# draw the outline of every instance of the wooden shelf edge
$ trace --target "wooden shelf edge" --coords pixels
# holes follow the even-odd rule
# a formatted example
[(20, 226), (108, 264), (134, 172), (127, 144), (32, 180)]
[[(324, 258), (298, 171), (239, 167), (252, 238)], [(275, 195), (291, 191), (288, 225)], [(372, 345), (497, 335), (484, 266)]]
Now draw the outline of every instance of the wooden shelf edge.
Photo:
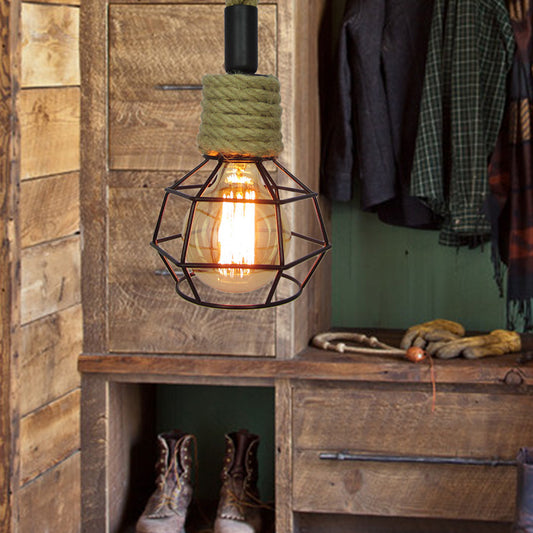
[[(323, 380), (395, 383), (428, 383), (430, 379), (429, 364), (423, 363), (414, 364), (404, 360), (377, 356), (348, 355), (322, 351), (311, 347), (291, 359), (281, 360), (264, 357), (253, 357), (153, 354), (82, 354), (79, 359), (78, 366), (80, 372), (90, 374), (106, 374), (112, 379), (124, 380), (131, 375), (131, 381), (168, 382), (177, 381), (181, 378), (223, 380), (257, 381), (264, 384), (272, 383), (277, 379)], [(435, 373), (437, 384), (503, 385), (512, 391), (533, 385), (533, 368), (531, 364), (523, 365), (517, 364), (517, 358), (514, 354), (477, 361), (459, 359), (448, 361), (435, 361)]]

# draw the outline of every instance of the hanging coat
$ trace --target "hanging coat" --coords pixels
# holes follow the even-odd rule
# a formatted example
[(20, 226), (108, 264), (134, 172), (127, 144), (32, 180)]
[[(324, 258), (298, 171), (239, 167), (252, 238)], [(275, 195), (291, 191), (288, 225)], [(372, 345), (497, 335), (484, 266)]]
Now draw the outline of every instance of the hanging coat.
[(326, 94), (333, 99), (327, 115), (323, 145), (321, 183), (322, 192), (333, 200), (348, 201), (354, 196), (354, 189), (358, 189), (362, 209), (377, 211), (381, 219), (389, 223), (415, 227), (436, 227), (438, 219), (420, 200), (409, 196), (409, 184), (415, 144), (419, 106), (423, 84), (425, 57), (433, 6), (433, 0), (347, 0), (338, 48), (336, 73), (325, 87)]

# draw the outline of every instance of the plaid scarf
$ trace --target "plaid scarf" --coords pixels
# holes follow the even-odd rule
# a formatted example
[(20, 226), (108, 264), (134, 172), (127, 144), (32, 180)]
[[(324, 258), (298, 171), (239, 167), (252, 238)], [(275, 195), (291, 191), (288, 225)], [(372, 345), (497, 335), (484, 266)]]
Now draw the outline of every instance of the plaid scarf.
[(517, 318), (523, 320), (523, 327), (525, 331), (533, 329), (531, 301), (533, 297), (533, 148), (532, 139), (533, 105), (533, 39), (532, 35), (533, 13), (533, 0), (508, 0), (512, 26), (517, 46), (509, 79), (508, 100), (502, 128), (489, 167), (489, 181), (490, 191), (488, 211), (492, 227), (492, 252), (496, 277), (501, 292), (503, 285), (503, 265), (507, 265), (507, 329), (516, 329)]

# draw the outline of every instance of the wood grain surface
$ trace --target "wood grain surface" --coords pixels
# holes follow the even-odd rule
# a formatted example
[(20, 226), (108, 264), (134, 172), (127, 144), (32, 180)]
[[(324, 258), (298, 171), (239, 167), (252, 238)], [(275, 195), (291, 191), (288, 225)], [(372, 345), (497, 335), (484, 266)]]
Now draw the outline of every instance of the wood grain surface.
[(22, 418), (20, 424), (21, 481), (24, 484), (56, 465), (71, 455), (80, 448), (80, 393), (78, 389), (37, 410)]
[(19, 527), (21, 532), (31, 532), (35, 531), (48, 532), (80, 533), (80, 509), (81, 505), (80, 488), (80, 452), (72, 455), (33, 481), (21, 488), (19, 493), (20, 503), (20, 510)]
[(506, 522), (466, 521), (430, 519), (414, 519), (395, 517), (374, 517), (349, 515), (308, 513), (297, 514), (297, 532), (302, 533), (322, 533), (326, 532), (345, 533), (352, 533), (356, 531), (363, 531), (367, 533), (481, 533), (508, 533), (510, 525)]
[(84, 310), (84, 350), (107, 352), (107, 302), (106, 298), (107, 284), (106, 278), (107, 268), (107, 139), (106, 127), (107, 123), (107, 59), (106, 55), (107, 43), (107, 0), (90, 0), (82, 3), (80, 10), (81, 112), (81, 161), (80, 194), (84, 201), (80, 204), (81, 223), (84, 241), (82, 265), (82, 295)]
[(19, 60), (18, 23), (18, 4), (4, 0), (0, 0), (0, 200), (0, 273), (0, 355), (0, 530), (6, 533), (12, 533), (18, 510), (16, 499), (12, 494), (18, 483), (18, 462), (17, 457), (18, 421), (16, 365), (16, 360), (12, 356), (18, 352), (19, 332), (20, 293), (18, 289), (20, 282), (20, 258), (17, 205), (19, 198), (17, 174), (18, 170), (19, 134), (18, 125), (11, 122), (15, 112), (15, 103)]
[(293, 401), (294, 405), (293, 420), (295, 447), (299, 449), (330, 450), (350, 450), (398, 455), (427, 455), (514, 460), (519, 448), (531, 440), (533, 433), (533, 421), (528, 415), (531, 408), (531, 394), (504, 394), (504, 390), (499, 393), (475, 392), (471, 393), (443, 391), (437, 394), (436, 411), (431, 411), (431, 392), (395, 386), (388, 389), (378, 389), (365, 386), (322, 384), (318, 386), (304, 385), (295, 387)]
[(78, 87), (62, 88), (28, 89), (20, 91), (18, 103), (18, 110), (21, 129), (21, 179), (50, 175), (79, 170), (80, 166), (80, 91)]
[(44, 405), (74, 389), (80, 385), (80, 376), (77, 370), (77, 360), (82, 348), (82, 318), (81, 305), (78, 304), (30, 323), (22, 327), (21, 335), (20, 368), (20, 411), (23, 415)]
[(32, 87), (79, 85), (80, 81), (79, 54), (79, 9), (75, 7), (44, 5), (22, 2), (21, 21), (22, 38), (21, 49), (21, 86), (25, 88)]
[[(195, 166), (199, 158), (196, 138), (200, 122), (201, 90), (157, 90), (160, 85), (200, 86), (202, 76), (207, 73), (223, 73), (223, 4), (210, 6), (169, 4), (165, 5), (114, 5), (110, 6), (109, 31), (110, 46), (109, 55), (109, 89), (110, 93), (109, 114), (109, 160), (111, 169), (167, 169), (186, 170)], [(276, 74), (276, 5), (261, 5), (259, 12), (259, 35), (260, 59), (258, 73)]]
[[(157, 253), (149, 245), (163, 196), (160, 190), (146, 188), (111, 188), (109, 192), (109, 266), (108, 270), (109, 288), (109, 345), (111, 351), (120, 352), (137, 350), (142, 352), (211, 353), (219, 355), (274, 355), (275, 341), (272, 335), (275, 317), (273, 309), (250, 311), (222, 311), (209, 309), (188, 303), (176, 295), (174, 284), (170, 278), (156, 274), (165, 268)], [(167, 212), (171, 221), (182, 221), (189, 204), (185, 202), (174, 212), (170, 205)]]
[(20, 214), (21, 231), (21, 247), (28, 247), (45, 241), (49, 241), (70, 235), (78, 231), (80, 226), (79, 220), (80, 216), (79, 200), (79, 173), (75, 172), (44, 178), (24, 181), (21, 185)]
[(73, 305), (80, 302), (80, 236), (74, 236), (31, 247), (23, 250), (21, 261), (21, 322), (24, 324)]
[(293, 484), (294, 510), (304, 512), (332, 512), (367, 515), (424, 517), (511, 522), (514, 516), (516, 477), (516, 469), (511, 467), (369, 463), (358, 463), (350, 461), (320, 461), (316, 451), (306, 450), (297, 450), (294, 457)]

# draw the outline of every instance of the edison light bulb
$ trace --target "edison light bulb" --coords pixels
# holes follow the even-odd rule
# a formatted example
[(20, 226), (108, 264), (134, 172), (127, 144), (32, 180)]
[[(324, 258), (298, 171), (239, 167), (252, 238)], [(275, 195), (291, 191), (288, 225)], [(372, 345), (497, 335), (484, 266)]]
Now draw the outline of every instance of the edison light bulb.
[[(217, 290), (233, 293), (251, 292), (265, 286), (275, 278), (276, 270), (246, 268), (246, 265), (280, 265), (276, 211), (275, 204), (254, 203), (258, 200), (269, 200), (273, 199), (262, 179), (255, 163), (243, 162), (228, 162), (223, 164), (213, 183), (208, 186), (201, 196), (221, 199), (221, 201), (201, 201), (197, 203), (192, 223), (186, 259), (187, 263), (203, 263), (227, 265), (219, 268), (193, 268), (194, 272), (203, 283)], [(281, 215), (284, 255), (286, 256), (291, 235), (285, 217)]]

